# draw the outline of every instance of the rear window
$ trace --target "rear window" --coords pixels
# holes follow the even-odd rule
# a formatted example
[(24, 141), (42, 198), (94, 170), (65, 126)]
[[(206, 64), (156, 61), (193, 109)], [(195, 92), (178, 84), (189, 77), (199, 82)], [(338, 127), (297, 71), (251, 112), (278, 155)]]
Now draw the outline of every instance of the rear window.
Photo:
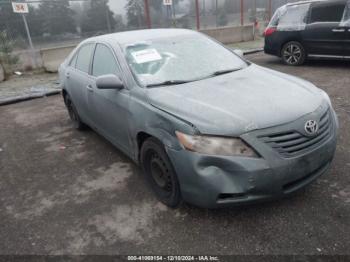
[(307, 20), (307, 16), (310, 8), (310, 4), (308, 3), (306, 4), (301, 4), (288, 6), (284, 6), (278, 9), (277, 10), (274, 15), (269, 25), (271, 27), (277, 27), (277, 30), (282, 31), (302, 30), (305, 29), (306, 24)]
[(339, 22), (342, 20), (344, 12), (345, 6), (345, 4), (344, 4), (338, 3), (340, 4), (327, 4), (318, 6), (314, 6), (311, 11), (310, 22), (310, 23), (323, 22)]

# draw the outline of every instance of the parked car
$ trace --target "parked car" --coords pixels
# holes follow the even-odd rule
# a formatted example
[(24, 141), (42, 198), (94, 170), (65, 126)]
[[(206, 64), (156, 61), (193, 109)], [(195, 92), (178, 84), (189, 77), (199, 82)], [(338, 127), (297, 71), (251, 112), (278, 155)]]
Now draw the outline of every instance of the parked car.
[(307, 1), (289, 4), (283, 6), (276, 11), (265, 32), (265, 53), (281, 57), (284, 63), (288, 65), (302, 65), (306, 59), (313, 58), (323, 58), (350, 59), (350, 0), (316, 0), (314, 1)]
[(298, 78), (261, 67), (247, 61), (228, 48), (200, 33), (181, 29), (159, 29), (125, 32), (100, 36), (85, 40), (72, 52), (58, 70), (63, 90), (63, 98), (75, 127), (81, 130), (86, 124), (98, 132), (141, 166), (150, 185), (159, 199), (168, 206), (175, 207), (183, 200), (201, 207), (214, 207), (246, 203), (285, 196), (309, 184), (329, 168), (336, 148), (337, 118), (327, 94), (310, 83)]

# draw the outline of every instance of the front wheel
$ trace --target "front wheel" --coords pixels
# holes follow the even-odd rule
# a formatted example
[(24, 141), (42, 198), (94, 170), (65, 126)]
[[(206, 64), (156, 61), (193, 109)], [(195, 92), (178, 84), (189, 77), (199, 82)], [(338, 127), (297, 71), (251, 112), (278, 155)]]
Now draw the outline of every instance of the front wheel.
[(305, 62), (306, 54), (304, 47), (298, 42), (294, 41), (285, 44), (282, 49), (281, 54), (282, 59), (284, 63), (288, 65), (297, 66), (301, 65)]
[(181, 202), (180, 186), (179, 185), (176, 173), (168, 157), (163, 145), (157, 140), (153, 138), (148, 138), (144, 143), (141, 149), (141, 153), (140, 158), (142, 167), (148, 181), (157, 197), (161, 202), (170, 207), (174, 208), (178, 206)]

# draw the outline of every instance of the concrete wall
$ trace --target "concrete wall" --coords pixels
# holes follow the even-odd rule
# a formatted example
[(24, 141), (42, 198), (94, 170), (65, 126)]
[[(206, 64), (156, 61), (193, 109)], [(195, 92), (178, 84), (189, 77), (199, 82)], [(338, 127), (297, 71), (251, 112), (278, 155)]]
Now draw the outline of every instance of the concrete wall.
[(230, 27), (226, 27), (211, 29), (206, 29), (200, 30), (201, 32), (206, 34), (211, 37), (225, 44), (229, 44), (233, 43), (246, 41), (250, 41), (254, 39), (254, 36), (253, 25), (246, 25), (244, 26)]
[(16, 51), (14, 54), (19, 57), (19, 62), (15, 69), (20, 70), (26, 71), (31, 69), (35, 69), (42, 68), (48, 72), (57, 72), (58, 67), (75, 47), (75, 45), (68, 45), (65, 46), (36, 50), (33, 52), (30, 50), (26, 50)]
[(75, 45), (72, 45), (68, 46), (58, 47), (54, 48), (42, 49), (40, 51), (42, 61), (42, 65), (45, 70), (49, 72), (57, 72), (57, 70), (59, 66), (75, 47)]
[[(21, 69), (24, 70), (27, 68), (43, 68), (49, 72), (57, 72), (58, 67), (75, 47), (75, 45), (67, 45), (64, 46), (52, 48), (41, 49), (40, 51), (35, 51), (34, 55), (30, 50), (24, 50), (17, 53), (20, 59)], [(227, 27), (211, 29), (204, 29), (200, 31), (212, 37), (225, 44), (229, 44), (237, 42), (249, 41), (254, 39), (253, 30), (253, 25), (245, 25), (247, 26)]]

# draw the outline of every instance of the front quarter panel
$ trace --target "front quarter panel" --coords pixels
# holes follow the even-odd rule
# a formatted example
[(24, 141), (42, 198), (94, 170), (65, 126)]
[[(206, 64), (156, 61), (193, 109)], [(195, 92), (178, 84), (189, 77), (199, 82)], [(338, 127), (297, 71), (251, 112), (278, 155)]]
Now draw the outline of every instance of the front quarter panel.
[(166, 149), (171, 148), (174, 150), (180, 150), (181, 146), (176, 137), (175, 132), (177, 130), (191, 134), (198, 132), (195, 126), (179, 118), (157, 108), (153, 106), (148, 102), (146, 93), (147, 89), (138, 87), (131, 90), (130, 103), (130, 111), (133, 112), (129, 122), (130, 134), (134, 151), (134, 159), (138, 162), (139, 151), (139, 147), (137, 139), (138, 135), (142, 132), (154, 137), (161, 141), (164, 145)]

